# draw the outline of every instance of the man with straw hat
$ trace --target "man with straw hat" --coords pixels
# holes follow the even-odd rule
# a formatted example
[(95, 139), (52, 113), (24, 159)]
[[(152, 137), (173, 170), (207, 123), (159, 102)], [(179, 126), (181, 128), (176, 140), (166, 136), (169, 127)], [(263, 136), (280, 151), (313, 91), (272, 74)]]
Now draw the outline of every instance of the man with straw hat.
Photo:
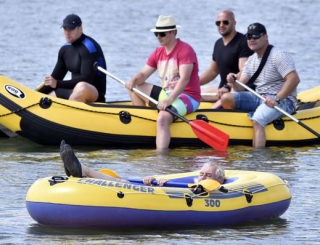
[[(176, 118), (164, 109), (168, 107), (183, 116), (198, 109), (201, 100), (200, 91), (200, 86), (198, 72), (198, 62), (196, 54), (192, 47), (188, 44), (176, 38), (177, 30), (182, 26), (177, 25), (173, 16), (164, 16), (160, 15), (156, 23), (156, 27), (150, 30), (157, 38), (161, 46), (156, 49), (149, 57), (145, 66), (125, 84), (126, 88), (130, 90), (130, 95), (133, 105), (143, 106), (150, 101), (141, 97), (131, 89), (135, 88), (139, 90), (153, 98), (159, 101), (157, 106), (159, 113), (157, 120), (157, 131), (156, 146), (159, 151), (168, 149), (170, 142), (170, 133), (169, 126)], [(157, 69), (161, 83), (161, 87), (145, 82)]]

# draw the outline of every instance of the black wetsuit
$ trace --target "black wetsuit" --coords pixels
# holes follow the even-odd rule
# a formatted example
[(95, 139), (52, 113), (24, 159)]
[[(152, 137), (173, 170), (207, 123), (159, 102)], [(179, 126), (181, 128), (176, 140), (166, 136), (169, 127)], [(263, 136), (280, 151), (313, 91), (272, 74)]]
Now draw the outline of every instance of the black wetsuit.
[(214, 46), (212, 58), (217, 64), (219, 71), (221, 80), (219, 86), (220, 89), (223, 85), (227, 83), (226, 78), (229, 73), (239, 73), (239, 58), (248, 57), (254, 53), (249, 49), (245, 35), (241, 34), (238, 31), (234, 38), (225, 46), (223, 42), (222, 38), (217, 40)]
[[(94, 69), (94, 63), (98, 61), (98, 65), (106, 69), (106, 64), (102, 49), (96, 41), (90, 37), (83, 34), (78, 40), (73, 43), (67, 43), (61, 47), (58, 56), (58, 61), (51, 75), (53, 77), (57, 80), (57, 86), (55, 90), (57, 97), (68, 99), (73, 89), (79, 81), (84, 81), (93, 85), (99, 92), (98, 102), (105, 102), (106, 84), (106, 74)], [(63, 80), (69, 70), (71, 73), (71, 80)]]

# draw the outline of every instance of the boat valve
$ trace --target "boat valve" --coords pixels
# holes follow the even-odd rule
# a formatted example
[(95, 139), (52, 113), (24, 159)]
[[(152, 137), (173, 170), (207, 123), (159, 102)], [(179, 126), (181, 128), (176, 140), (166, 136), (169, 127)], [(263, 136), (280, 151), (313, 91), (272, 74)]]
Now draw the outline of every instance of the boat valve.
[(130, 123), (132, 119), (131, 118), (131, 114), (129, 112), (125, 111), (120, 111), (119, 114), (120, 121), (125, 124), (129, 124)]
[(208, 116), (202, 115), (204, 114), (200, 114), (196, 116), (197, 121), (198, 120), (202, 120), (208, 123), (209, 121), (207, 117)]
[(43, 99), (42, 97), (39, 103), (41, 108), (43, 109), (47, 109), (51, 106), (52, 102), (52, 101), (51, 99), (47, 97), (43, 97)]
[(285, 128), (285, 124), (282, 118), (279, 118), (277, 119), (272, 122), (274, 127), (276, 127), (274, 128), (280, 131), (284, 129)]
[(124, 197), (124, 193), (120, 191), (120, 192), (117, 193), (118, 198), (120, 198), (120, 199)]

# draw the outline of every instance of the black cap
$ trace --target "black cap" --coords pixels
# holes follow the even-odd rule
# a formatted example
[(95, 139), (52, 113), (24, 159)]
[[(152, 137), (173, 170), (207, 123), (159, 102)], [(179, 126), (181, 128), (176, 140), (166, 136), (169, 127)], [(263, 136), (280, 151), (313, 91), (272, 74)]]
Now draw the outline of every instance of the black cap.
[(259, 23), (252, 23), (254, 24), (250, 24), (248, 27), (247, 35), (248, 34), (254, 34), (258, 35), (262, 33), (267, 34), (267, 32), (265, 26)]
[(67, 15), (63, 21), (63, 23), (61, 27), (66, 28), (75, 29), (77, 27), (82, 25), (82, 22), (79, 16), (74, 14), (69, 14), (71, 15)]

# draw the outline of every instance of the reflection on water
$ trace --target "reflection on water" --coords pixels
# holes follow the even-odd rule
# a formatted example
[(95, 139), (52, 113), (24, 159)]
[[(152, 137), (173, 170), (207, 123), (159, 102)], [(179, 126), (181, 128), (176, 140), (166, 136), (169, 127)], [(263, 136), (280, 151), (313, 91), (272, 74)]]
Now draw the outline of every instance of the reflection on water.
[[(95, 235), (96, 240), (103, 239), (104, 241), (106, 233), (111, 240), (112, 236), (117, 237), (124, 237), (128, 240), (131, 240), (130, 236), (135, 236), (143, 232), (145, 237), (153, 238), (154, 236), (156, 241), (157, 238), (174, 237), (182, 239), (193, 238), (204, 236), (208, 239), (218, 240), (224, 238), (227, 233), (230, 239), (238, 239), (233, 235), (234, 231), (241, 232), (252, 232), (258, 229), (263, 229), (264, 233), (251, 236), (251, 238), (260, 239), (258, 237), (274, 235), (275, 230), (279, 231), (286, 228), (288, 223), (285, 219), (279, 218), (273, 218), (275, 219), (270, 219), (252, 222), (244, 222), (240, 224), (225, 226), (194, 227), (187, 227), (183, 229), (173, 228), (157, 228), (156, 231), (152, 228), (148, 229), (142, 229), (126, 228), (126, 230), (118, 229), (107, 229), (91, 228), (71, 228), (49, 227), (37, 224), (33, 224), (29, 226), (27, 232), (34, 235), (44, 235), (48, 237), (58, 235), (66, 235), (70, 236), (85, 235)], [(149, 240), (149, 242), (153, 240)]]

